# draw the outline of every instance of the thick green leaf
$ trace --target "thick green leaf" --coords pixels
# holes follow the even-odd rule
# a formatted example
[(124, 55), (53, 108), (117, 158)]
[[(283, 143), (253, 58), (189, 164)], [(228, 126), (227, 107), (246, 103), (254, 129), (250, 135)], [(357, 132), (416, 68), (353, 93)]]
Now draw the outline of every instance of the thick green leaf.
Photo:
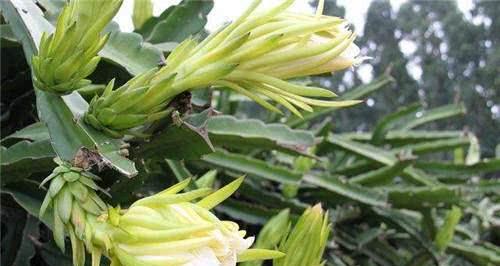
[(417, 103), (404, 107), (399, 110), (384, 117), (377, 123), (373, 131), (372, 138), (371, 142), (376, 145), (382, 143), (388, 131), (394, 127), (397, 123), (401, 121), (401, 119), (405, 117), (409, 114), (414, 113), (419, 109), (421, 105)]
[(450, 175), (457, 174), (459, 175), (484, 173), (500, 171), (500, 158), (496, 158), (492, 159), (485, 159), (474, 164), (470, 165), (458, 163), (447, 162), (425, 161), (419, 161), (415, 163), (416, 167), (435, 173), (440, 173)]
[(335, 229), (336, 234), (333, 235), (334, 240), (342, 246), (353, 251), (363, 254), (369, 258), (369, 260), (374, 262), (378, 265), (404, 265), (404, 257), (400, 254), (389, 244), (384, 239), (384, 230), (378, 227), (367, 230), (356, 230), (355, 228), (344, 226), (337, 226)]
[(413, 154), (418, 155), (437, 152), (447, 151), (452, 150), (458, 148), (464, 148), (471, 144), (469, 138), (463, 137), (459, 138), (453, 138), (441, 140), (429, 141), (413, 144), (405, 145), (392, 150), (396, 153), (404, 150), (410, 150)]
[(180, 182), (185, 180), (185, 179), (193, 177), (193, 176), (185, 166), (183, 162), (182, 161), (178, 161), (170, 160), (167, 159), (165, 160), (174, 174), (178, 180)]
[(206, 0), (202, 1), (198, 0), (184, 0), (178, 5), (169, 7), (158, 17), (154, 17), (148, 20), (137, 32), (141, 34), (146, 41), (156, 44), (158, 43), (173, 42), (181, 42), (190, 36), (198, 33), (202, 31), (207, 21), (206, 17), (214, 5), (212, 0)]
[[(415, 130), (406, 131), (400, 130), (392, 130), (387, 133), (385, 137), (384, 142), (392, 145), (398, 145), (415, 144), (420, 142), (437, 140), (453, 138), (459, 138), (463, 137), (463, 131), (437, 131)], [(354, 133), (346, 133), (338, 134), (344, 137), (353, 140), (357, 141), (366, 142), (370, 141), (372, 137), (370, 133), (360, 133), (356, 132)]]
[(12, 31), (9, 25), (7, 24), (1, 24), (0, 27), (0, 48), (3, 48), (16, 46), (20, 45), (18, 41)]
[(286, 184), (295, 184), (300, 181), (302, 175), (286, 168), (273, 165), (268, 162), (260, 160), (250, 157), (221, 150), (217, 150), (216, 152), (203, 156), (203, 160), (213, 165), (234, 171), (243, 174), (248, 174), (249, 176)]
[(373, 206), (387, 206), (386, 195), (370, 189), (354, 184), (350, 184), (346, 182), (341, 180), (337, 177), (325, 177), (309, 175), (305, 175), (304, 179), (307, 183), (323, 188), (334, 193), (348, 198), (352, 200)]
[(370, 171), (378, 169), (384, 166), (384, 165), (379, 163), (367, 160), (362, 159), (358, 159), (357, 161), (351, 162), (345, 163), (347, 162), (341, 162), (341, 165), (337, 165), (333, 167), (329, 170), (333, 173), (340, 175), (352, 177), (351, 176), (361, 175)]
[(416, 117), (405, 123), (404, 123), (397, 127), (402, 130), (409, 130), (427, 123), (451, 117), (465, 114), (465, 106), (461, 104), (462, 105), (449, 105), (443, 106), (428, 110), (421, 111), (421, 113), (417, 114)]
[(173, 118), (176, 120), (160, 133), (154, 136), (151, 141), (143, 144), (133, 153), (137, 156), (148, 158), (179, 160), (191, 160), (198, 159), (202, 156), (210, 153), (214, 151), (206, 130), (206, 126), (204, 122), (200, 124), (190, 123), (179, 118)]
[(117, 23), (112, 22), (107, 28), (107, 30), (110, 34), (109, 40), (99, 54), (101, 56), (105, 59), (120, 66), (124, 67), (127, 71), (133, 75), (136, 75), (151, 69), (161, 63), (162, 57), (161, 52), (151, 44), (143, 41), (143, 39), (140, 34), (135, 33), (121, 32)]
[(459, 187), (435, 186), (437, 187), (413, 187), (390, 189), (388, 191), (388, 199), (391, 205), (396, 208), (417, 209), (437, 207), (439, 206), (457, 204), (461, 202), (463, 193)]
[[(421, 169), (417, 168), (413, 166), (410, 166), (403, 170), (402, 177), (407, 181), (415, 184), (420, 185), (432, 186), (441, 185), (439, 181), (433, 176), (428, 174)], [(415, 164), (417, 163), (416, 161)]]
[[(194, 177), (191, 173), (186, 167), (183, 161), (181, 161), (165, 159), (166, 162), (172, 172), (175, 176), (179, 183), (189, 178), (193, 178)], [(196, 189), (198, 188), (195, 182), (190, 182), (186, 188), (183, 190), (187, 191), (191, 190)]]
[(420, 246), (422, 248), (429, 254), (431, 255), (433, 260), (437, 263), (438, 254), (437, 249), (432, 245), (432, 241), (425, 236), (419, 227), (419, 223), (418, 219), (414, 216), (404, 211), (393, 209), (374, 207), (373, 209), (376, 214), (382, 217), (385, 222), (393, 225), (401, 229), (410, 235), (414, 239), (415, 239)]
[(356, 142), (334, 134), (330, 134), (327, 139), (328, 143), (333, 144), (334, 146), (368, 159), (385, 165), (394, 165), (397, 161), (397, 157), (389, 151), (385, 150), (369, 144), (362, 143)]
[(212, 117), (208, 120), (207, 127), (210, 138), (216, 146), (236, 148), (251, 148), (274, 149), (286, 152), (290, 152), (298, 154), (306, 154), (309, 148), (315, 144), (314, 135), (307, 131), (290, 129), (288, 126), (281, 124), (264, 124), (262, 121), (254, 119), (238, 119), (232, 116), (221, 115)]
[(38, 114), (40, 118), (46, 125), (52, 140), (52, 145), (58, 157), (66, 161), (70, 161), (73, 159), (80, 148), (85, 147), (92, 150), (92, 141), (86, 133), (73, 121), (74, 117), (69, 106), (65, 104), (64, 99), (56, 95), (47, 93), (40, 90), (36, 89)]
[[(362, 85), (350, 90), (343, 95), (339, 97), (339, 100), (352, 100), (359, 99), (376, 91), (380, 89), (393, 82), (395, 80), (387, 74), (376, 79), (370, 83)], [(293, 128), (298, 127), (315, 119), (324, 115), (332, 113), (339, 108), (334, 107), (332, 108), (317, 108), (314, 112), (306, 114), (302, 118), (292, 117), (287, 121), (287, 125)]]
[(448, 249), (453, 253), (460, 256), (464, 257), (476, 265), (488, 266), (491, 265), (500, 265), (500, 253), (498, 249), (494, 250), (483, 246), (475, 245), (462, 241), (454, 241), (449, 244)]
[(39, 219), (50, 228), (53, 228), (52, 210), (46, 211), (43, 217), (39, 217), (39, 213), (40, 208), (46, 192), (38, 188), (39, 184), (36, 182), (28, 180), (28, 181), (19, 182), (3, 187), (1, 193), (5, 193), (11, 195), (17, 203), (27, 211), (30, 215), (41, 218)]
[(361, 184), (365, 186), (375, 186), (390, 183), (394, 178), (402, 173), (406, 167), (413, 163), (415, 158), (408, 158), (402, 157), (404, 158), (398, 158), (398, 161), (393, 165), (385, 166), (375, 170), (370, 171), (357, 175), (353, 177), (349, 178), (349, 182), (352, 183)]
[(4, 145), (10, 145), (16, 142), (17, 139), (34, 141), (47, 140), (51, 137), (49, 137), (49, 133), (47, 128), (43, 123), (39, 122), (37, 122), (22, 129), (17, 131), (10, 135), (2, 139), (1, 142)]
[[(357, 155), (375, 162), (385, 165), (390, 166), (394, 166), (398, 161), (397, 157), (389, 151), (384, 150), (369, 144), (361, 143), (350, 140), (340, 136), (331, 134), (326, 140), (335, 147)], [(409, 181), (420, 184), (425, 185), (434, 185), (438, 184), (438, 182), (424, 173), (409, 167), (403, 171), (404, 175)]]
[(44, 140), (32, 142), (24, 140), (15, 144), (8, 148), (2, 146), (0, 151), (2, 179), (0, 184), (4, 185), (10, 182), (19, 181), (23, 178), (26, 178), (30, 176), (34, 173), (40, 173), (49, 172), (56, 165), (53, 161), (55, 154), (52, 148), (49, 140)]

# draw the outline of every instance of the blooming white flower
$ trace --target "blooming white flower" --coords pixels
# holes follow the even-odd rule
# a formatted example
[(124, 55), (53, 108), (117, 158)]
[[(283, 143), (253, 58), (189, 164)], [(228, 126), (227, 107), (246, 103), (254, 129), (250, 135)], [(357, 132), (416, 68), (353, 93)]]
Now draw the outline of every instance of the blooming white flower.
[(172, 204), (148, 206), (132, 206), (120, 219), (120, 228), (137, 239), (119, 239), (115, 241), (116, 247), (139, 261), (153, 265), (169, 265), (200, 266), (204, 265), (229, 266), (236, 265), (238, 255), (249, 248), (253, 243), (254, 237), (245, 238), (246, 231), (240, 231), (236, 223), (228, 221), (221, 221), (209, 211), (190, 202)]
[[(239, 229), (238, 224), (230, 221), (221, 221), (208, 210), (222, 201), (235, 191), (242, 182), (241, 178), (213, 193), (210, 189), (204, 188), (182, 193), (177, 193), (187, 186), (188, 182), (183, 182), (155, 195), (137, 201), (127, 210), (110, 209), (109, 213), (99, 219), (103, 221), (108, 221), (108, 227), (103, 230), (102, 237), (96, 236), (93, 241), (99, 243), (105, 243), (103, 253), (110, 257), (114, 265), (134, 266), (139, 265), (161, 266), (159, 265), (177, 266), (235, 266), (238, 261), (257, 259), (266, 259), (279, 257), (285, 254), (277, 251), (249, 249), (254, 241), (254, 237), (245, 237), (246, 232)], [(203, 199), (195, 203), (193, 201), (203, 197)]]

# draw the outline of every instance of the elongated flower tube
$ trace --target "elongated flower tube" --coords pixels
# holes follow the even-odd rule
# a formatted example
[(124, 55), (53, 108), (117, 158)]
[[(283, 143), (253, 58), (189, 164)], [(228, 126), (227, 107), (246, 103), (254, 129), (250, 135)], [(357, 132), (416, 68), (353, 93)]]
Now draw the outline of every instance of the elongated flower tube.
[(273, 260), (273, 266), (301, 266), (305, 265), (312, 266), (316, 266), (325, 265), (322, 262), (322, 258), (326, 245), (330, 231), (330, 225), (328, 221), (328, 212), (324, 212), (320, 204), (318, 204), (313, 207), (306, 210), (299, 219), (296, 224), (286, 237), (283, 238), (279, 247), (279, 250), (287, 254), (286, 256)]
[[(65, 234), (69, 235), (71, 241), (73, 257), (73, 264), (76, 266), (83, 266), (85, 263), (85, 248), (84, 243), (85, 239), (92, 235), (92, 229), (88, 226), (94, 218), (107, 212), (107, 206), (95, 192), (100, 189), (95, 182), (100, 178), (80, 168), (71, 166), (71, 164), (62, 161), (56, 157), (55, 161), (59, 166), (54, 169), (51, 175), (42, 181), (41, 186), (50, 182), (48, 190), (40, 210), (40, 217), (42, 217), (48, 209), (52, 209), (54, 229), (53, 227), (53, 235), (56, 243), (64, 253), (65, 247)], [(93, 245), (89, 244), (87, 248), (92, 249)]]
[(85, 0), (72, 0), (63, 9), (59, 15), (54, 33), (48, 35), (44, 33), (41, 38), (38, 55), (34, 56), (32, 60), (34, 75), (34, 82), (37, 88), (43, 90), (60, 94), (68, 94), (77, 89), (86, 85), (90, 84), (91, 81), (84, 79), (94, 71), (101, 58), (97, 54), (107, 42), (109, 35), (101, 36), (101, 33), (104, 28), (111, 20), (117, 12), (121, 5), (122, 0), (93, 1)]
[(355, 36), (347, 27), (343, 19), (321, 15), (321, 7), (316, 15), (287, 13), (286, 10), (295, 0), (286, 0), (272, 9), (258, 12), (261, 0), (255, 0), (238, 19), (200, 42), (194, 38), (189, 38), (178, 45), (166, 59), (166, 65), (158, 69), (153, 69), (136, 77), (128, 83), (114, 91), (110, 85), (109, 90), (91, 102), (91, 107), (86, 116), (85, 120), (96, 128), (117, 136), (125, 134), (130, 130), (141, 125), (146, 125), (164, 117), (169, 103), (176, 95), (189, 90), (209, 87), (228, 88), (250, 98), (271, 111), (282, 113), (280, 109), (268, 102), (270, 100), (280, 104), (301, 118), (301, 111), (313, 112), (313, 106), (330, 107), (339, 107), (353, 105), (360, 101), (335, 101), (322, 99), (337, 96), (332, 92), (323, 88), (301, 85), (286, 81), (286, 79), (337, 71), (360, 63), (363, 59), (359, 54), (359, 48), (353, 43)]

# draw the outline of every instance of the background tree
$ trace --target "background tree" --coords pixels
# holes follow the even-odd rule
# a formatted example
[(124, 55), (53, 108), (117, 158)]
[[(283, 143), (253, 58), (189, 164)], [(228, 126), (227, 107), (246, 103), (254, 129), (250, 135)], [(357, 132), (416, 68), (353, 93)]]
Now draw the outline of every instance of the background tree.
[[(458, 7), (455, 1), (408, 1), (395, 11), (389, 1), (372, 1), (368, 10), (363, 31), (358, 43), (365, 55), (373, 57), (369, 62), (373, 78), (383, 74), (388, 68), (396, 81), (392, 87), (380, 91), (371, 97), (365, 106), (339, 112), (336, 117), (337, 128), (348, 130), (366, 130), (372, 127), (375, 119), (369, 119), (391, 112), (404, 105), (418, 101), (427, 108), (464, 101), (467, 111), (467, 115), (440, 125), (440, 129), (447, 129), (453, 124), (476, 133), (481, 140), (482, 153), (486, 156), (494, 156), (495, 147), (500, 141), (499, 87), (500, 81), (498, 77), (499, 69), (500, 52), (498, 47), (499, 21), (494, 14), (498, 14), (500, 6), (496, 1), (476, 1), (469, 14), (464, 14)], [(362, 80), (358, 71), (347, 71), (344, 75), (336, 75), (334, 79), (324, 75), (319, 82), (341, 92), (345, 90), (341, 82), (355, 86), (361, 84)], [(325, 14), (341, 16), (345, 13), (345, 9), (337, 5), (336, 1), (326, 1)], [(415, 47), (414, 51), (403, 50), (402, 41)], [(426, 128), (438, 128), (437, 124), (430, 123)]]

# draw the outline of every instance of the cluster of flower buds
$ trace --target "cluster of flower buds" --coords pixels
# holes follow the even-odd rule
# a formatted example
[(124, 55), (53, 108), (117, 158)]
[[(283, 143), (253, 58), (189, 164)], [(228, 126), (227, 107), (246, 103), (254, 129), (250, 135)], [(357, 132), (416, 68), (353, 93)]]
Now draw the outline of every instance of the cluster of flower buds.
[(99, 265), (102, 255), (109, 257), (113, 265), (135, 266), (140, 265), (204, 266), (211, 265), (234, 266), (239, 261), (274, 259), (284, 256), (282, 252), (263, 249), (249, 249), (253, 243), (254, 237), (245, 238), (246, 231), (240, 230), (235, 222), (219, 220), (210, 210), (230, 196), (242, 184), (242, 177), (214, 192), (209, 188), (202, 188), (181, 193), (188, 185), (191, 180), (186, 180), (152, 196), (138, 200), (126, 210), (108, 207), (95, 193), (98, 188), (94, 181), (98, 177), (57, 160), (58, 166), (49, 177), (44, 180), (43, 184), (50, 181), (50, 186), (40, 211), (42, 216), (50, 206), (54, 215), (54, 237), (59, 247), (64, 250), (65, 233), (70, 236), (73, 253), (73, 262), (75, 266), (85, 265), (85, 246), (92, 255), (92, 265)]
[(38, 55), (33, 57), (32, 62), (34, 77), (34, 84), (39, 89), (59, 94), (68, 94), (77, 89), (86, 85), (90, 84), (91, 81), (84, 79), (94, 71), (101, 58), (97, 54), (103, 47), (107, 41), (109, 35), (101, 36), (101, 32), (114, 16), (117, 12), (123, 0), (90, 1), (84, 0), (71, 0), (69, 4), (64, 7), (58, 18), (56, 26), (55, 33), (49, 35), (43, 34), (40, 42)]
[(164, 117), (169, 112), (168, 103), (177, 95), (188, 90), (209, 87), (221, 87), (231, 89), (252, 99), (269, 110), (282, 113), (280, 109), (268, 102), (270, 100), (280, 104), (296, 115), (301, 116), (300, 110), (312, 112), (312, 106), (337, 107), (352, 105), (360, 101), (336, 101), (321, 99), (337, 96), (332, 92), (323, 88), (301, 85), (287, 81), (286, 79), (337, 71), (360, 63), (363, 59), (359, 54), (359, 49), (353, 42), (354, 36), (343, 19), (321, 15), (321, 7), (316, 15), (294, 14), (285, 11), (295, 0), (286, 0), (272, 9), (258, 12), (258, 8), (261, 0), (255, 0), (245, 12), (237, 20), (199, 42), (194, 38), (189, 38), (178, 45), (166, 60), (166, 65), (139, 75), (124, 86), (112, 91), (112, 83), (108, 86), (109, 90), (92, 101), (90, 109), (86, 114), (85, 121), (98, 129), (108, 132), (115, 136), (120, 136), (141, 125), (146, 125)]
[[(106, 213), (107, 207), (103, 200), (96, 193), (97, 190), (101, 190), (95, 182), (100, 178), (80, 168), (76, 167), (57, 158), (54, 160), (59, 166), (54, 169), (51, 175), (44, 179), (41, 185), (51, 182), (40, 210), (40, 217), (42, 217), (48, 209), (52, 209), (53, 217), (53, 235), (56, 243), (63, 252), (65, 249), (65, 234), (69, 235), (71, 240), (73, 256), (73, 264), (76, 266), (84, 265), (85, 261), (85, 249), (84, 242), (91, 243), (90, 239), (93, 234), (92, 226), (89, 226), (96, 217)], [(86, 245), (91, 249), (93, 245)]]
[(286, 256), (273, 260), (273, 266), (302, 266), (306, 265), (313, 266), (317, 266), (324, 265), (322, 258), (330, 232), (330, 225), (328, 221), (328, 212), (324, 212), (320, 204), (319, 204), (307, 209), (301, 216), (292, 230), (282, 240), (278, 249), (286, 254)]
[(91, 101), (88, 109), (84, 116), (84, 121), (95, 128), (104, 132), (113, 137), (120, 137), (126, 134), (135, 134), (130, 130), (143, 125), (154, 122), (167, 116), (172, 110), (168, 107), (168, 101), (162, 100), (163, 94), (169, 91), (162, 89), (173, 81), (173, 77), (170, 77), (156, 84), (152, 80), (156, 73), (156, 68), (139, 75), (130, 80), (118, 89), (113, 90), (114, 80), (109, 83), (100, 97), (94, 97)]

